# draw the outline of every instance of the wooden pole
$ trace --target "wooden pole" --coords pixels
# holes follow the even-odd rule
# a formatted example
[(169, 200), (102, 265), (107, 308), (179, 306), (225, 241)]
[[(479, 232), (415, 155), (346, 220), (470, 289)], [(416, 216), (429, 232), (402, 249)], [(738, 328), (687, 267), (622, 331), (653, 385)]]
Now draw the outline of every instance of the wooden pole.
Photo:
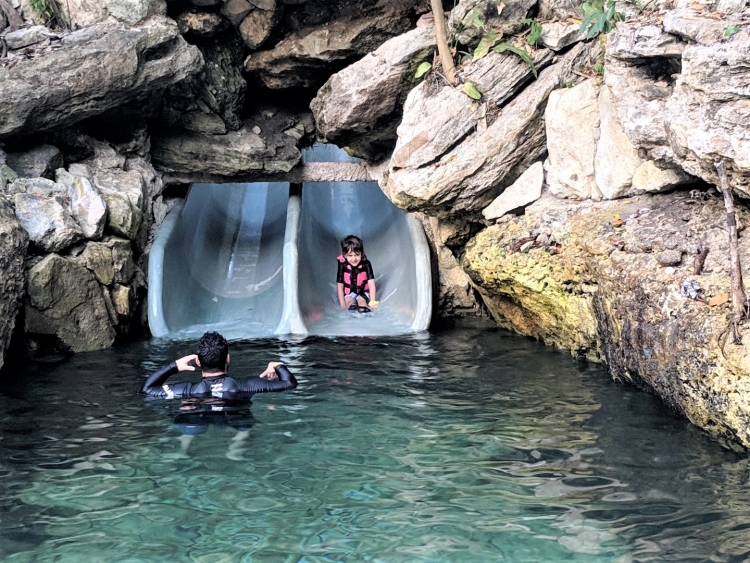
[(720, 161), (715, 165), (720, 181), (720, 188), (724, 198), (727, 224), (729, 236), (730, 265), (732, 311), (732, 323), (733, 339), (736, 345), (742, 341), (739, 332), (739, 323), (746, 315), (746, 308), (747, 296), (744, 286), (741, 269), (736, 221), (736, 217), (733, 204), (733, 196), (728, 184), (724, 162)]
[(448, 43), (444, 12), (442, 5), (441, 0), (431, 0), (431, 5), (433, 16), (435, 21), (436, 39), (439, 54), (445, 76), (451, 85), (456, 85), (455, 67), (451, 50)]

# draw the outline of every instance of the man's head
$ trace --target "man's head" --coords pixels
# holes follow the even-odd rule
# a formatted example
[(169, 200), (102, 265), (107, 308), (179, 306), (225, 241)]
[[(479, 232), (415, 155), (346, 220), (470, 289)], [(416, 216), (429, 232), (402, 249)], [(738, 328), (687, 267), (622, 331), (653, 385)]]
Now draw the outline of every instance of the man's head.
[(196, 352), (202, 369), (207, 372), (225, 371), (227, 366), (228, 352), (228, 345), (226, 340), (223, 336), (216, 332), (206, 332), (199, 341)]

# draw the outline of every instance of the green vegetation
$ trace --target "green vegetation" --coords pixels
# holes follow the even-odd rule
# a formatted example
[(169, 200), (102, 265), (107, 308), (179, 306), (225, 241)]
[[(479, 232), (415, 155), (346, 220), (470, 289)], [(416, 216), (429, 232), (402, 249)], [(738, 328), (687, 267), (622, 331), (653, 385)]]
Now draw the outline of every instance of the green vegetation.
[(477, 101), (481, 99), (482, 95), (476, 87), (472, 82), (467, 81), (463, 84), (462, 88), (464, 93), (471, 98)]
[(586, 39), (590, 39), (594, 37), (598, 34), (604, 34), (608, 33), (615, 27), (617, 22), (621, 21), (625, 18), (622, 13), (616, 11), (616, 4), (615, 0), (604, 0), (588, 0), (581, 5), (584, 13), (584, 19), (580, 27), (579, 33), (585, 33)]
[(416, 72), (415, 74), (415, 78), (420, 78), (432, 69), (432, 64), (428, 62), (422, 62), (418, 67)]
[(35, 15), (42, 20), (44, 24), (50, 26), (56, 24), (67, 28), (68, 26), (60, 8), (60, 0), (28, 0), (31, 8)]
[(542, 33), (542, 24), (537, 21), (530, 19), (524, 19), (523, 23), (530, 26), (530, 31), (526, 39), (527, 43), (532, 46), (536, 46), (536, 44), (540, 38)]
[(535, 77), (537, 77), (537, 70), (534, 64), (533, 58), (529, 52), (524, 47), (520, 47), (509, 43), (500, 43), (493, 48), (494, 51), (500, 53), (507, 51), (511, 52), (517, 55), (525, 62), (526, 62)]
[(731, 26), (726, 28), (724, 31), (723, 36), (726, 38), (730, 37), (735, 34), (739, 31), (739, 26), (734, 25), (736, 26)]

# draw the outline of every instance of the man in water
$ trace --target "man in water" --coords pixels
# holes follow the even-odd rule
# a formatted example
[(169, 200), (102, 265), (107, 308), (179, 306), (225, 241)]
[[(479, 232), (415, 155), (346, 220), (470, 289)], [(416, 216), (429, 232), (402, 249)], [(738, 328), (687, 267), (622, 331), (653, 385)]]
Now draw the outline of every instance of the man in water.
[[(200, 340), (197, 347), (197, 353), (182, 357), (164, 366), (152, 374), (143, 384), (139, 390), (139, 394), (161, 398), (212, 398), (238, 400), (248, 399), (255, 393), (282, 391), (296, 388), (297, 382), (294, 376), (282, 362), (270, 362), (265, 370), (259, 377), (239, 379), (235, 379), (227, 375), (230, 362), (227, 340), (217, 332), (206, 332)], [(199, 383), (182, 382), (169, 385), (165, 383), (167, 379), (178, 372), (195, 371), (197, 366), (202, 369), (202, 379)]]
[[(250, 399), (255, 393), (282, 391), (296, 388), (298, 382), (285, 365), (279, 362), (270, 362), (265, 370), (259, 377), (240, 379), (235, 379), (227, 375), (230, 360), (227, 341), (217, 332), (206, 332), (199, 341), (196, 354), (185, 356), (159, 369), (146, 380), (139, 390), (139, 394), (157, 398), (179, 398), (184, 399), (174, 423), (181, 433), (181, 452), (170, 457), (184, 457), (194, 436), (207, 432), (210, 425), (231, 427), (237, 430), (237, 435), (233, 438), (227, 455), (228, 459), (241, 460), (242, 446), (254, 421), (249, 409)], [(178, 372), (195, 371), (197, 366), (202, 369), (202, 380), (197, 383), (183, 382), (167, 385), (167, 379)]]

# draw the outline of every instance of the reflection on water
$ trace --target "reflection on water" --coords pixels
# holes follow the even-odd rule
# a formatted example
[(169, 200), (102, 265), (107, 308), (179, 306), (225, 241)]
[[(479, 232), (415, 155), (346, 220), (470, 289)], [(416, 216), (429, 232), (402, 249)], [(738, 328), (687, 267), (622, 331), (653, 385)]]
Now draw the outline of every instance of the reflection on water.
[(611, 382), (599, 367), (576, 365), (568, 356), (486, 326), (399, 338), (346, 338), (237, 342), (232, 345), (232, 372), (244, 375), (257, 374), (270, 359), (282, 357), (301, 381), (296, 391), (255, 396), (250, 410), (194, 418), (206, 406), (144, 399), (133, 394), (147, 373), (190, 349), (184, 342), (154, 342), (75, 357), (62, 364), (34, 364), (24, 373), (7, 373), (0, 391), (0, 560), (18, 562), (45, 561), (300, 561), (434, 562), (439, 561), (576, 561), (581, 562), (746, 561), (750, 556), (750, 515), (746, 456), (725, 451), (684, 421), (671, 415), (655, 398)]

